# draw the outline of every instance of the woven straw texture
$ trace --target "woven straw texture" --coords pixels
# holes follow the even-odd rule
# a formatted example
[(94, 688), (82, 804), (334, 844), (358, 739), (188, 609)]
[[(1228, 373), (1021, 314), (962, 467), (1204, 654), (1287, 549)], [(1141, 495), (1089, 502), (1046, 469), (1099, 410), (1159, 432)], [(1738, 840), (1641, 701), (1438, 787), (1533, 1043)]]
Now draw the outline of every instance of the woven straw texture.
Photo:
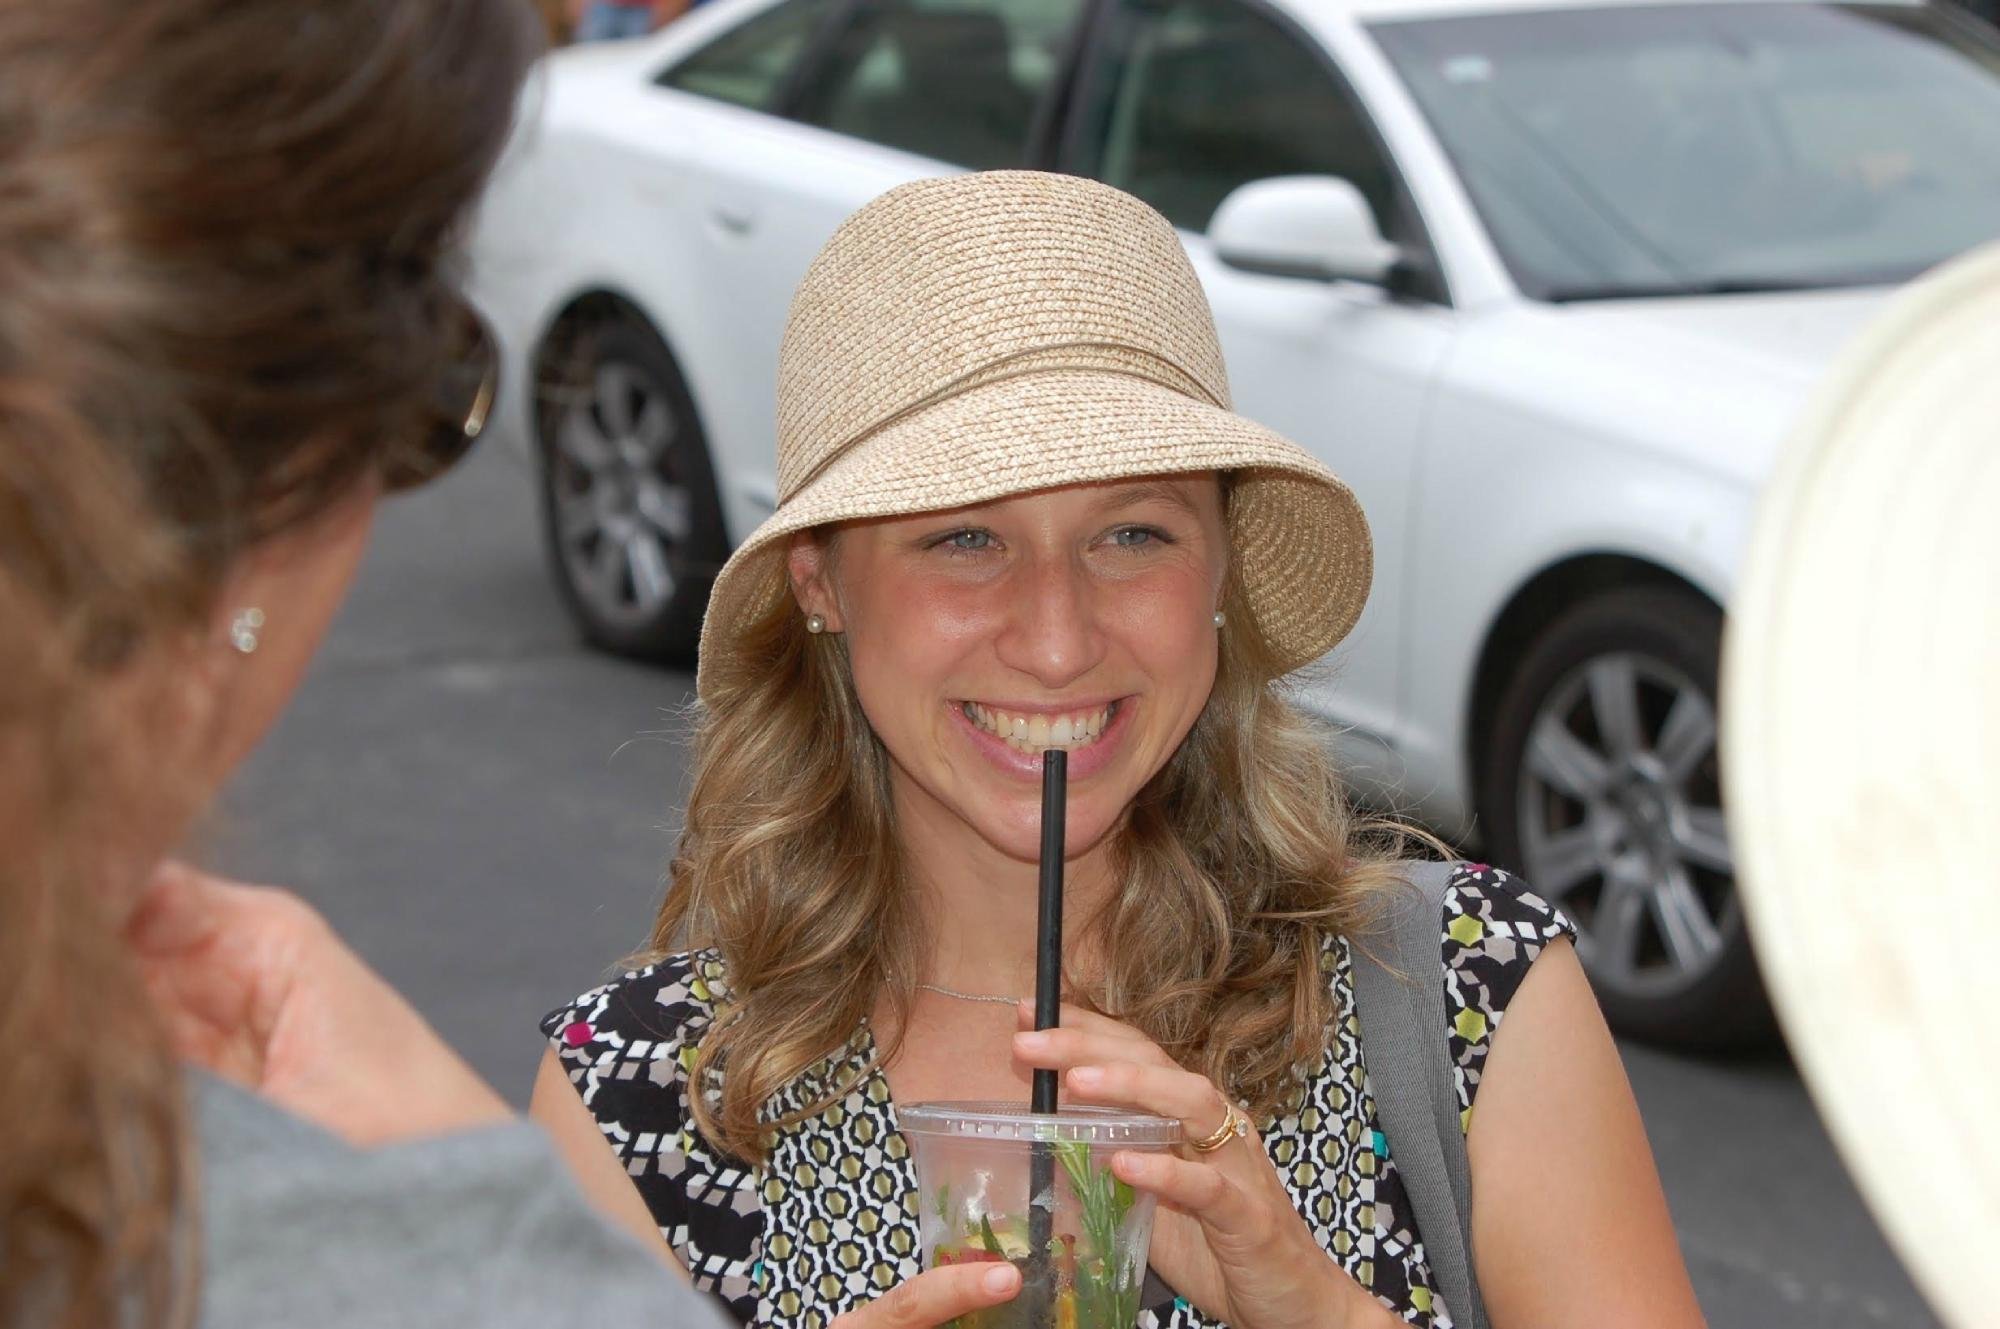
[(741, 629), (790, 596), (783, 571), (786, 536), (843, 520), (944, 510), (1063, 485), (1187, 471), (1236, 471), (1230, 518), (1233, 554), (1257, 630), (1288, 670), (1317, 659), (1350, 630), (1367, 596), (1373, 561), (1366, 522), (1351, 494), (1329, 470), (1292, 442), (1230, 412), (1226, 373), (1205, 295), (1170, 223), (1145, 204), (1113, 188), (1074, 177), (1015, 170), (915, 182), (884, 194), (844, 222), (809, 269), (796, 295), (781, 351), (777, 407), (779, 508), (737, 551), (717, 578), (702, 635), (699, 692), (708, 698), (720, 678), (745, 666), (735, 649)]

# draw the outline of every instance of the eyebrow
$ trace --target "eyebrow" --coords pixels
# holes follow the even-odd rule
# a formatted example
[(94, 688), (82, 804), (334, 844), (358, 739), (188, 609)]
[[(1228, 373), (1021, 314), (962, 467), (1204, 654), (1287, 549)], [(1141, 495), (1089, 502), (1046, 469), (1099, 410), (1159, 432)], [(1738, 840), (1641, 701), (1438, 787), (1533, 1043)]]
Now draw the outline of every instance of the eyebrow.
[(1160, 482), (1141, 482), (1121, 486), (1104, 494), (1095, 505), (1095, 509), (1101, 513), (1150, 501), (1159, 501), (1176, 508), (1190, 517), (1199, 517), (1200, 513), (1196, 506), (1178, 486)]

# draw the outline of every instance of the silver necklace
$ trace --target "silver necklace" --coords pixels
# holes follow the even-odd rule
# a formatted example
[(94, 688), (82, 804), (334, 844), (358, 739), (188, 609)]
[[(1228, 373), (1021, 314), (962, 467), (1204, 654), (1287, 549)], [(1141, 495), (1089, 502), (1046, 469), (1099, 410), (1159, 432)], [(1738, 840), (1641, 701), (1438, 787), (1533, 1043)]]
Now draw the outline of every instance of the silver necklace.
[(1005, 996), (967, 993), (929, 983), (918, 983), (917, 988), (960, 1000), (1014, 1006), (1019, 1004), (1020, 999)]

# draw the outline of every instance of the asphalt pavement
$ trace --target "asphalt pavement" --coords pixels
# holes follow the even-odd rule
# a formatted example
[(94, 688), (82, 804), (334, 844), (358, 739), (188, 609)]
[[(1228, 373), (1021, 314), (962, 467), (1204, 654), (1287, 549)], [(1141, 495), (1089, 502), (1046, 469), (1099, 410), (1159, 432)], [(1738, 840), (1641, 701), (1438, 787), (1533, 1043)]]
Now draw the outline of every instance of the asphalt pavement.
[[(659, 896), (684, 787), (690, 676), (607, 659), (580, 646), (555, 597), (540, 554), (529, 474), (518, 458), (492, 447), (432, 490), (386, 504), (361, 579), (299, 697), (206, 828), (202, 855), (222, 870), (299, 889), (503, 1092), (523, 1103), (541, 1047), (535, 1021), (551, 1006), (597, 982), (644, 939)], [(1936, 1324), (1860, 1202), (1788, 1060), (1780, 1053), (1744, 1060), (1695, 1059), (1627, 1045), (1626, 1057), (1701, 1301), (1717, 1329), (1919, 1329)]]

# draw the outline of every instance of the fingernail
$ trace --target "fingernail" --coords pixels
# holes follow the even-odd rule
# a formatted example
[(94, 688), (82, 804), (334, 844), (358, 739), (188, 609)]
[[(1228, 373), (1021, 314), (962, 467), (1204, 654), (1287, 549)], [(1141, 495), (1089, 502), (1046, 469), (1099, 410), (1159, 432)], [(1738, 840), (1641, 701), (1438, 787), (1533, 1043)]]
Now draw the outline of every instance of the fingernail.
[(1073, 1086), (1080, 1089), (1093, 1089), (1101, 1086), (1104, 1080), (1104, 1074), (1101, 1069), (1094, 1067), (1080, 1067), (1069, 1071), (1068, 1080)]
[(982, 1285), (986, 1291), (994, 1293), (1003, 1293), (1011, 1291), (1016, 1287), (1019, 1276), (1012, 1264), (997, 1266), (986, 1273), (982, 1279)]

